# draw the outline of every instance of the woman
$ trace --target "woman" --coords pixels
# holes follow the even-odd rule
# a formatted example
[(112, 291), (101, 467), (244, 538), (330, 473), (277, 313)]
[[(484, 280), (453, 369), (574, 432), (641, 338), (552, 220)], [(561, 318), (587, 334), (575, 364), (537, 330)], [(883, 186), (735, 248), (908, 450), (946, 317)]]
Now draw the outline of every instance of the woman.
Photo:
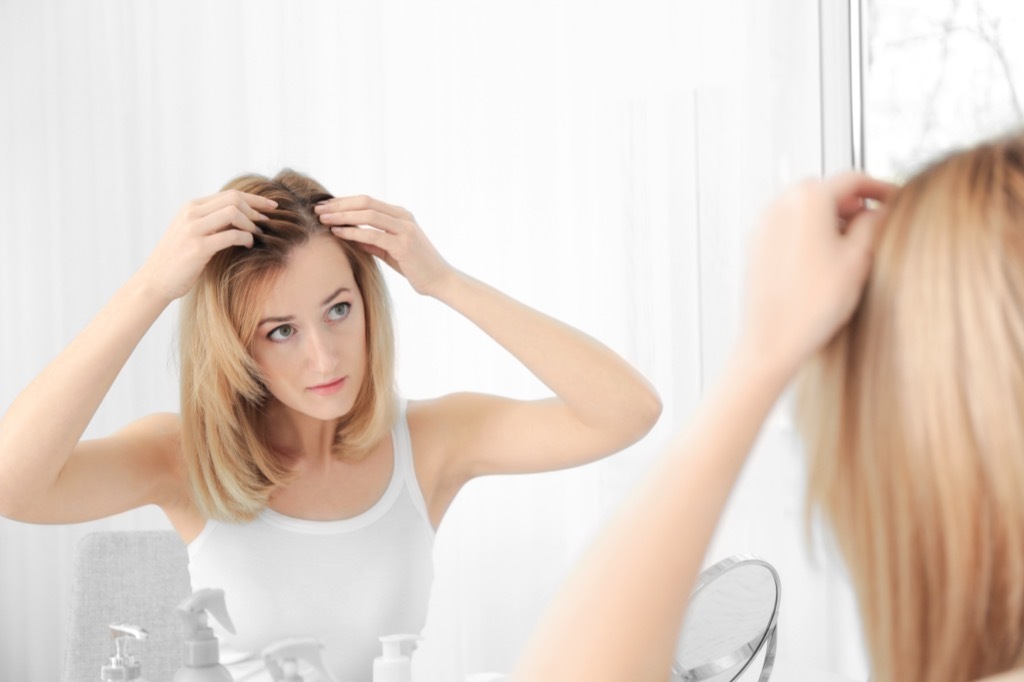
[[(148, 260), (72, 342), (15, 400), (0, 423), (0, 515), (32, 523), (70, 523), (99, 518), (149, 504), (159, 505), (189, 548), (193, 587), (223, 587), (238, 634), (221, 633), (223, 657), (238, 678), (259, 674), (259, 649), (286, 636), (316, 636), (325, 644), (328, 665), (340, 680), (368, 680), (380, 636), (422, 628), (431, 576), (430, 551), (434, 531), (460, 488), (475, 476), (540, 471), (579, 465), (619, 450), (644, 436), (660, 414), (660, 402), (648, 383), (607, 347), (454, 269), (436, 252), (408, 211), (367, 197), (334, 198), (311, 179), (287, 170), (272, 179), (244, 175), (213, 196), (191, 202), (181, 210)], [(555, 393), (550, 399), (529, 402), (467, 393), (405, 404), (394, 396), (392, 336), (388, 298), (376, 260), (383, 260), (406, 277), (415, 290), (449, 304), (506, 348)], [(182, 413), (147, 415), (105, 439), (81, 440), (85, 428), (136, 344), (167, 305), (182, 295)]]
[[(898, 189), (854, 173), (800, 185), (787, 192), (766, 211), (750, 265), (746, 314), (736, 349), (721, 378), (688, 429), (613, 520), (546, 613), (515, 673), (514, 680), (665, 681), (687, 601), (719, 515), (763, 420), (786, 385), (800, 371), (798, 421), (809, 456), (809, 510), (820, 510), (833, 530), (853, 578), (871, 659), (873, 681), (963, 682), (998, 675), (1001, 682), (1024, 678), (1024, 136), (988, 142), (935, 163)], [(884, 213), (870, 208), (867, 200), (885, 201)]]

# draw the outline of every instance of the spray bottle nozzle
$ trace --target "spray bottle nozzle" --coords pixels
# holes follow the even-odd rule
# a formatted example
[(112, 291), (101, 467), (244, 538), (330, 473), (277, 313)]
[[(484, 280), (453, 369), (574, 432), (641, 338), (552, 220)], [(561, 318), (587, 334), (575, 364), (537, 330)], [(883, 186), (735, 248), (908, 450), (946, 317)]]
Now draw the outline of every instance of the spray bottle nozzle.
[(140, 627), (128, 624), (111, 624), (109, 628), (115, 643), (115, 655), (111, 657), (108, 665), (101, 666), (101, 680), (129, 680), (138, 679), (141, 675), (141, 666), (128, 651), (128, 643), (132, 640), (144, 640), (148, 638), (148, 632)]
[(326, 680), (330, 682), (336, 682), (336, 679), (324, 664), (321, 653), (324, 648), (323, 644), (317, 639), (309, 637), (283, 639), (263, 649), (262, 656), (271, 675), (272, 679), (276, 682), (302, 682), (302, 678), (298, 674), (298, 660), (301, 659), (309, 664)]
[(207, 620), (207, 611), (226, 629), (234, 635), (235, 629), (226, 608), (223, 589), (204, 588), (195, 592), (177, 606), (176, 612), (188, 631), (183, 646), (183, 662), (186, 667), (199, 667), (219, 665), (219, 644)]
[(205, 588), (196, 591), (178, 605), (176, 612), (191, 634), (197, 635), (196, 639), (205, 639), (212, 638), (212, 629), (208, 628), (207, 611), (226, 629), (234, 635), (235, 629), (226, 608), (223, 589)]

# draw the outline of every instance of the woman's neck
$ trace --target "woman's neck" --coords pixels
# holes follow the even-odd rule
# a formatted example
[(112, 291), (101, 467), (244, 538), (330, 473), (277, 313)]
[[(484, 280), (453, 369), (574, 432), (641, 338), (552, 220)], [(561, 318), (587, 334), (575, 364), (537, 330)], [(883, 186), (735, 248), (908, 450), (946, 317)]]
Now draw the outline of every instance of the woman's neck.
[(338, 420), (324, 421), (296, 411), (276, 401), (267, 409), (267, 437), (271, 448), (287, 460), (299, 461), (316, 466), (317, 462), (326, 463), (334, 458), (334, 449)]

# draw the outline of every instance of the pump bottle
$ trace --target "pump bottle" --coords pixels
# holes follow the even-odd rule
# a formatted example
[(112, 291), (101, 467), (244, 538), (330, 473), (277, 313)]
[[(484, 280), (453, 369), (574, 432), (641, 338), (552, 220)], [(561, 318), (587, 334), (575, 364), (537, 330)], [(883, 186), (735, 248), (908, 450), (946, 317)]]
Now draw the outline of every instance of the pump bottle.
[(233, 682), (233, 678), (227, 669), (219, 664), (219, 643), (208, 624), (207, 611), (226, 629), (233, 634), (235, 630), (226, 608), (223, 590), (207, 588), (196, 591), (178, 605), (176, 612), (186, 627), (186, 638), (183, 644), (183, 666), (175, 673), (172, 682)]
[(132, 640), (144, 640), (148, 638), (148, 632), (144, 629), (137, 626), (126, 624), (112, 624), (108, 627), (115, 642), (115, 655), (110, 658), (109, 664), (101, 667), (100, 679), (104, 681), (124, 681), (145, 682), (141, 676), (141, 665), (133, 656), (128, 653), (128, 643)]
[(303, 660), (315, 669), (320, 675), (322, 680), (329, 682), (338, 682), (325, 666), (321, 654), (324, 645), (318, 640), (310, 637), (302, 638), (287, 638), (270, 645), (263, 649), (262, 655), (268, 671), (275, 682), (304, 682), (303, 677), (298, 674), (298, 661)]
[(374, 659), (373, 672), (373, 682), (411, 682), (411, 657), (402, 654), (402, 644), (408, 642), (416, 642), (421, 638), (417, 635), (405, 634), (389, 635), (379, 637), (383, 647), (383, 655)]

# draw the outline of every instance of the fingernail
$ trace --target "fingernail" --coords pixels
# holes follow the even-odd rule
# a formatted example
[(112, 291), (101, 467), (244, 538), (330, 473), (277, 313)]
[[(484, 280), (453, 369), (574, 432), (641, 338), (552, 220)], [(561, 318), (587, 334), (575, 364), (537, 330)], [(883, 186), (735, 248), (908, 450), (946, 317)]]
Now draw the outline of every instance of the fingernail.
[(269, 220), (269, 217), (261, 213), (258, 213), (258, 215), (259, 219), (264, 220)]
[(266, 199), (266, 202), (273, 207), (277, 208), (278, 204), (276, 201), (275, 201), (271, 199)]

